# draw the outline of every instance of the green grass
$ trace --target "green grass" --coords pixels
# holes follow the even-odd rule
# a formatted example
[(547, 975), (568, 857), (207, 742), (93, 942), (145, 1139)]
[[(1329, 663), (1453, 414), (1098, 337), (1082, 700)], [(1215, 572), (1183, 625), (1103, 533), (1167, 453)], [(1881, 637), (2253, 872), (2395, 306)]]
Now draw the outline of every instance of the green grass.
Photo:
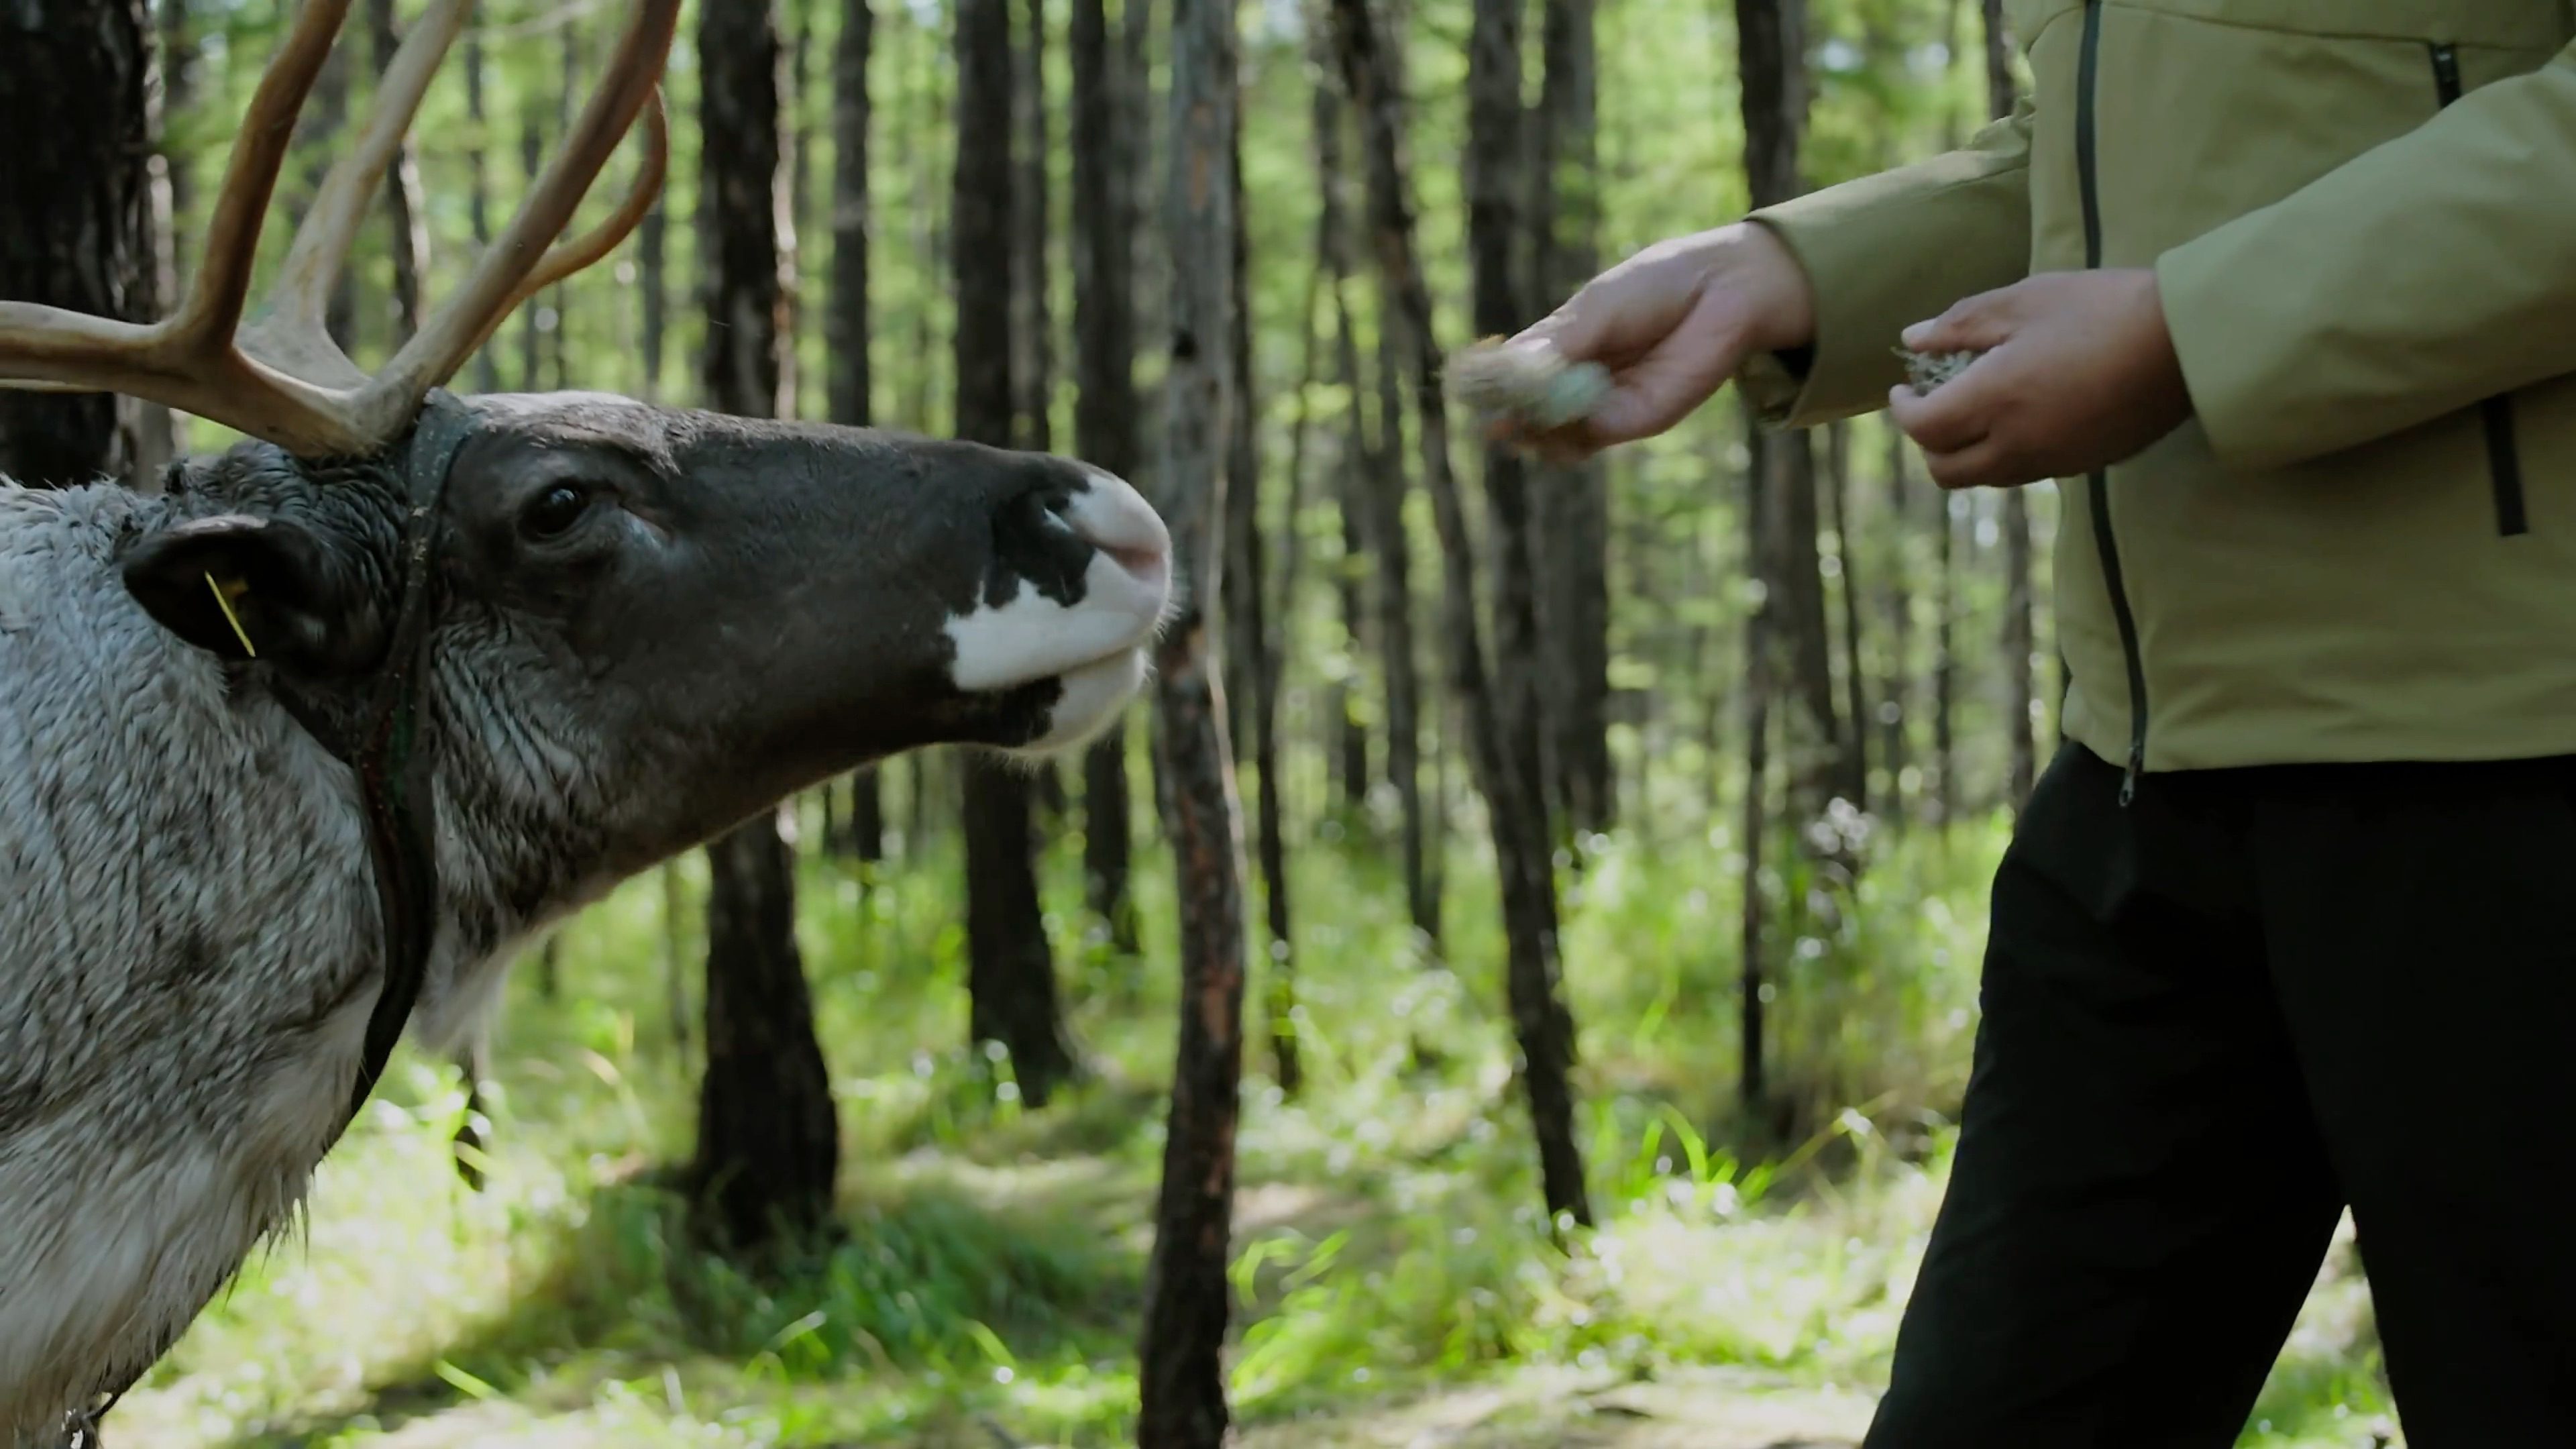
[[(841, 1241), (759, 1282), (689, 1248), (658, 1170), (689, 1153), (695, 1069), (671, 1030), (662, 881), (636, 880), (561, 933), (558, 999), (522, 964), (499, 1029), (491, 1188), (466, 1192), (445, 1156), (464, 1100), (451, 1071), (415, 1058), (323, 1169), (306, 1229), (260, 1258), (119, 1413), (121, 1446), (1115, 1444), (1132, 1434), (1134, 1347), (1175, 1011), (1168, 873), (1141, 847), (1145, 959), (1111, 956), (1079, 915), (1078, 846), (1068, 830), (1045, 861), (1051, 928), (1090, 1077), (1041, 1113), (993, 1101), (966, 1049), (956, 862), (944, 843), (868, 882), (847, 862), (805, 862), (800, 928), (845, 1135)], [(1370, 850), (1318, 839), (1298, 849), (1300, 1036), (1310, 1080), (1293, 1103), (1268, 1078), (1261, 972), (1250, 992), (1233, 1395), (1246, 1425), (1282, 1444), (1361, 1444), (1406, 1406), (1494, 1404), (1475, 1444), (1549, 1443), (1608, 1392), (1696, 1393), (1708, 1413), (1857, 1414), (1878, 1383), (1946, 1171), (1949, 1109), (1963, 1080), (1986, 883), (2003, 828), (1991, 821), (1934, 838), (1879, 839), (1857, 895), (1838, 911), (1787, 879), (1781, 897), (1810, 903), (1784, 938), (1773, 1076), (1801, 1105), (1793, 1148), (1746, 1160), (1733, 1108), (1738, 860), (1727, 837), (1600, 841), (1568, 895), (1565, 980), (1582, 1027), (1582, 1131), (1600, 1229), (1551, 1247), (1509, 1056), (1489, 869), (1463, 849), (1447, 863), (1447, 951), (1436, 963), (1406, 926), (1394, 872)], [(2245, 1443), (2360, 1446), (2386, 1409), (2358, 1276), (2340, 1267), (2321, 1284)], [(694, 964), (702, 881), (683, 866), (677, 938)]]

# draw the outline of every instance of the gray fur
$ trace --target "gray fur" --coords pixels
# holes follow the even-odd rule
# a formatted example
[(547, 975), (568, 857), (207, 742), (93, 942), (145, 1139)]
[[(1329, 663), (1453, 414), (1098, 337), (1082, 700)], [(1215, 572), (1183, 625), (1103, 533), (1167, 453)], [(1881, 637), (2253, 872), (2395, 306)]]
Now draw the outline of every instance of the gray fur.
[[(102, 487), (40, 493), (0, 481), (0, 1444), (50, 1444), (63, 1415), (103, 1382), (124, 1382), (156, 1360), (257, 1244), (287, 1222), (340, 1126), (384, 952), (356, 782), (284, 706), (345, 713), (357, 692), (332, 672), (218, 657), (149, 614), (120, 570), (186, 521), (239, 514), (302, 522), (389, 618), (396, 496), (390, 472), (366, 466), (321, 478), (262, 444), (184, 469), (167, 498)], [(513, 946), (640, 871), (815, 781), (896, 749), (944, 739), (1022, 748), (1065, 745), (1055, 678), (975, 694), (955, 690), (951, 622), (1003, 603), (1031, 607), (994, 537), (1035, 468), (1079, 495), (1088, 485), (1072, 464), (844, 430), (744, 424), (605, 400), (481, 400), (494, 437), (469, 445), (452, 484), (421, 746), (433, 754), (439, 888), (436, 940), (408, 1040), (446, 1052), (476, 1032)], [(566, 574), (494, 540), (527, 476), (591, 445), (613, 447), (659, 479), (597, 518), (599, 557)]]

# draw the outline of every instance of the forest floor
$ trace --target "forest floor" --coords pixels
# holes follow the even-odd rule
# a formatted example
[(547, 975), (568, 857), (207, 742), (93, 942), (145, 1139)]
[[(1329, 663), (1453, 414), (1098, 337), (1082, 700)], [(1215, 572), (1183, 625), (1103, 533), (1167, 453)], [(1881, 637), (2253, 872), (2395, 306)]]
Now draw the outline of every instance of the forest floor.
[[(323, 1169), (300, 1229), (263, 1253), (109, 1422), (116, 1449), (655, 1449), (659, 1445), (952, 1449), (1112, 1445), (1132, 1441), (1133, 1345), (1161, 1135), (1172, 987), (1056, 921), (1075, 1027), (1096, 1072), (1042, 1112), (998, 1105), (965, 1050), (952, 862), (863, 889), (839, 862), (807, 860), (800, 928), (845, 1135), (840, 1239), (782, 1275), (754, 1278), (693, 1250), (657, 1167), (688, 1156), (694, 1071), (670, 1030), (662, 883), (639, 880), (562, 932), (552, 993), (535, 961), (521, 964), (496, 1041), (495, 1155), (487, 1191), (467, 1192), (448, 1161), (463, 1098), (452, 1070), (412, 1057)], [(1612, 846), (1567, 896), (1567, 985), (1584, 1032), (1585, 1145), (1599, 1226), (1560, 1251), (1544, 1231), (1492, 966), (1500, 951), (1469, 867), (1452, 871), (1452, 970), (1426, 969), (1373, 862), (1312, 846), (1297, 861), (1310, 918), (1298, 976), (1308, 1085), (1291, 1101), (1269, 1081), (1256, 974), (1235, 1245), (1238, 1307), (1230, 1386), (1247, 1449), (1772, 1449), (1858, 1442), (1947, 1170), (1942, 1101), (1956, 1092), (1971, 1017), (1983, 887), (1998, 836), (1966, 833), (1947, 848), (1887, 850), (1842, 920), (1817, 926), (1778, 1004), (1778, 1081), (1809, 1084), (1815, 1126), (1787, 1156), (1742, 1162), (1727, 1152), (1733, 964), (1707, 946), (1726, 912), (1724, 842)], [(2393, 1445), (2363, 1284), (2341, 1240), (2241, 1442), (2270, 1449)], [(1073, 858), (1050, 854), (1050, 898), (1079, 899)], [(1149, 874), (1144, 918), (1169, 919)]]

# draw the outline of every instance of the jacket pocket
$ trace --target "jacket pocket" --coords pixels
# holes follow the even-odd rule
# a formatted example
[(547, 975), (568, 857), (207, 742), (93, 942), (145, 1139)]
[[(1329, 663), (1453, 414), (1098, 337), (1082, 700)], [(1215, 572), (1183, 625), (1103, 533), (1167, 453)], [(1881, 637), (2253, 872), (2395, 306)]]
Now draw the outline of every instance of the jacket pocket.
[[(2501, 536), (2519, 536), (2529, 531), (2511, 397), (2501, 395), (2485, 399), (2479, 406), (2489, 464), (2497, 529)], [(2464, 94), (2455, 45), (2435, 41), (2429, 48), (2439, 106), (2446, 108)]]

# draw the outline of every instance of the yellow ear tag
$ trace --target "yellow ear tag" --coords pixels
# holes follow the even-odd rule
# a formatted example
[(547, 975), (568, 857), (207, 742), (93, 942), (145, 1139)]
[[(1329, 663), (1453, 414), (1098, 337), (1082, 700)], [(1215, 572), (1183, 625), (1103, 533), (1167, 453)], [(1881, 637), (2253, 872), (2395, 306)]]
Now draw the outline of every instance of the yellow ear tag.
[(210, 589), (214, 594), (220, 608), (248, 656), (256, 659), (256, 650), (234, 610), (229, 596), (208, 571), (205, 576)]

